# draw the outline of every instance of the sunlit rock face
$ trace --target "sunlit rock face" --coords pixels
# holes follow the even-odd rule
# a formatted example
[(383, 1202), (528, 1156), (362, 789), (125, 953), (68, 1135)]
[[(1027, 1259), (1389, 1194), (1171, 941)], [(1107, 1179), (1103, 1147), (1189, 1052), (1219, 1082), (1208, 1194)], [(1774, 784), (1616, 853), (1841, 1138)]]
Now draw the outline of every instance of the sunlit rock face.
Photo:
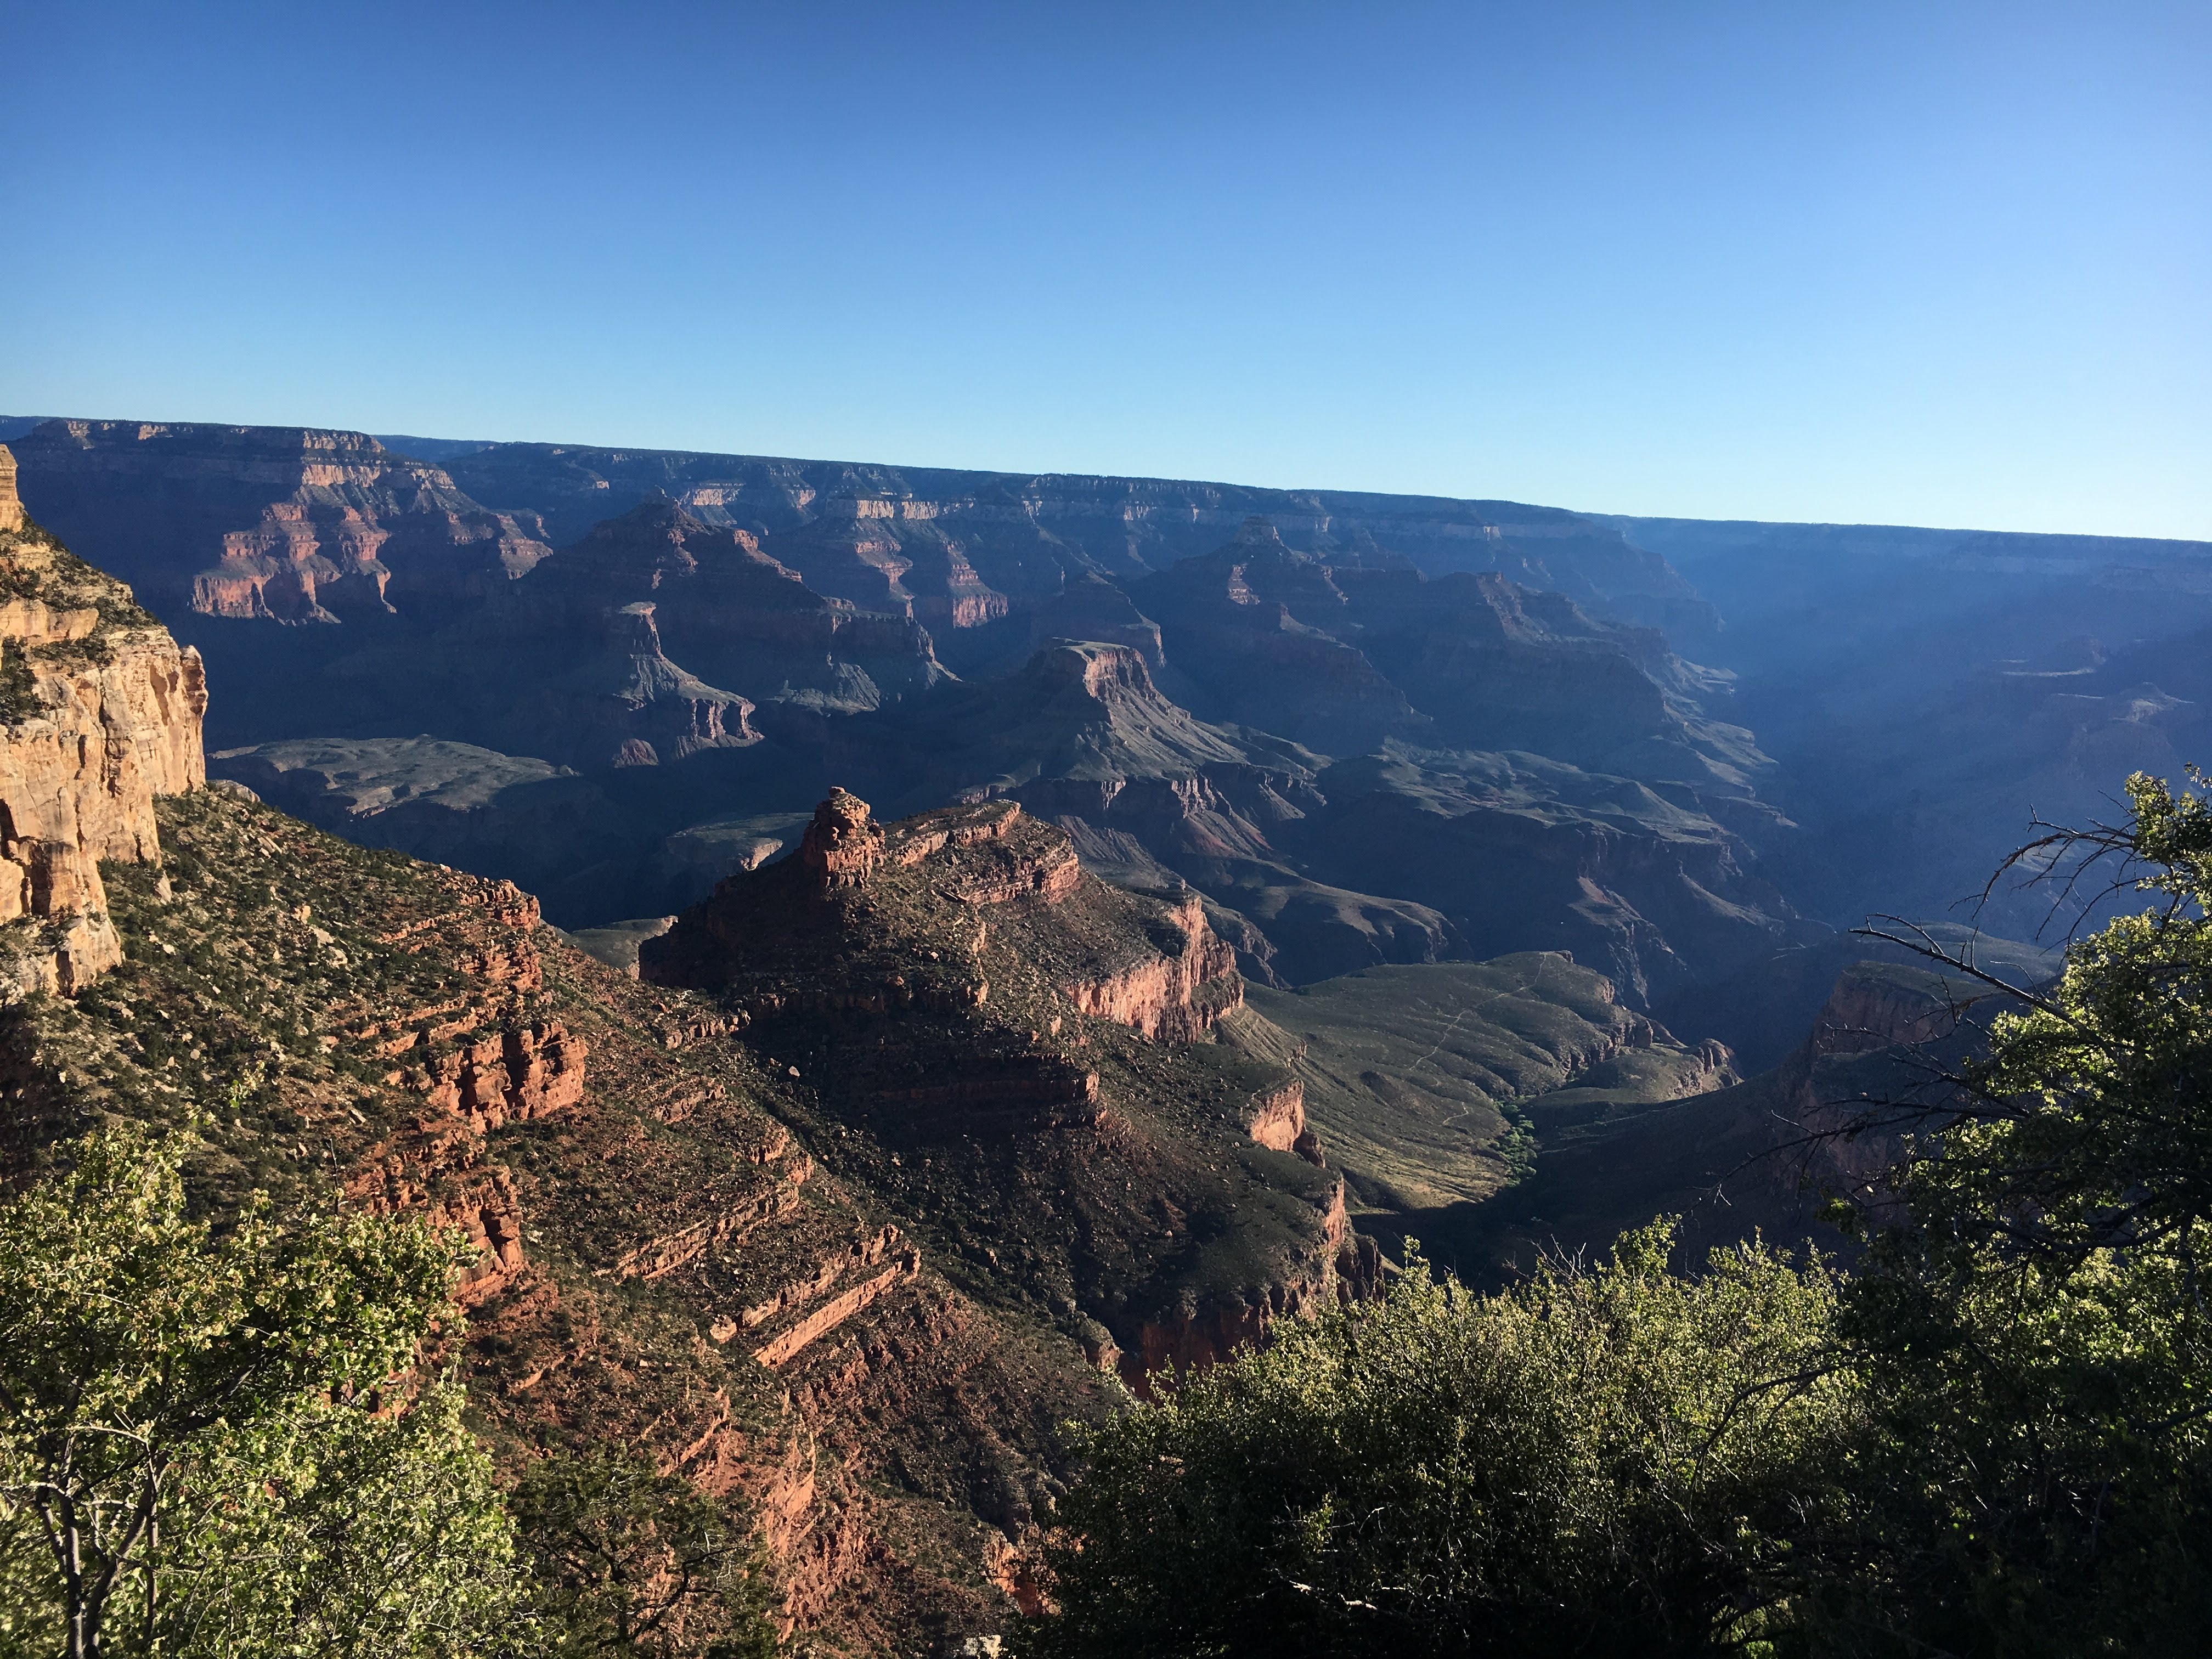
[(159, 863), (154, 798), (189, 789), (205, 781), (199, 733), (207, 701), (202, 663), (134, 603), (130, 590), (78, 560), (33, 522), (17, 494), (15, 458), (0, 445), (0, 980), (12, 995), (39, 988), (73, 994), (122, 958), (98, 864), (103, 860)]

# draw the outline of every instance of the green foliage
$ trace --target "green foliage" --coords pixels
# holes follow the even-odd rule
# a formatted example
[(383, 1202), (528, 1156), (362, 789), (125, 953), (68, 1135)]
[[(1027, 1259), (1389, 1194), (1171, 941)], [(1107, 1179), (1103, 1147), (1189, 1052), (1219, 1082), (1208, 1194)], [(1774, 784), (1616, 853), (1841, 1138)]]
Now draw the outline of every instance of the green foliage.
[(1051, 1554), (1062, 1612), (1032, 1628), (1024, 1653), (1756, 1653), (1777, 1656), (2189, 1656), (2212, 1650), (2212, 1344), (2203, 1299), (2212, 1199), (2212, 790), (2196, 773), (2185, 789), (2132, 777), (2128, 824), (2038, 844), (2063, 880), (2066, 854), (2128, 860), (2123, 882), (2161, 901), (2073, 945), (2062, 978), (1992, 1022), (1986, 1054), (1958, 1070), (1949, 1101), (1931, 1108), (1856, 1220), (1867, 1248), (1848, 1279), (1756, 1249), (1717, 1255), (1695, 1280), (1669, 1273), (1664, 1230), (1632, 1233), (1594, 1271), (1549, 1267), (1522, 1289), (1487, 1299), (1412, 1273), (1379, 1305), (1334, 1311), (1086, 1437), (1089, 1471), (1060, 1508), (1065, 1531)]
[(0, 724), (15, 724), (40, 714), (43, 705), (21, 641), (0, 641)]
[(1787, 1542), (1819, 1498), (1801, 1477), (1842, 1455), (1851, 1429), (1849, 1390), (1817, 1361), (1836, 1290), (1825, 1262), (1802, 1267), (1759, 1245), (1715, 1254), (1701, 1279), (1669, 1273), (1670, 1225), (1632, 1233), (1596, 1267), (1552, 1264), (1518, 1290), (1485, 1298), (1432, 1278), (1418, 1259), (1383, 1299), (1290, 1324), (1270, 1348), (1243, 1356), (1085, 1437), (1089, 1474), (1061, 1506), (1065, 1540), (1051, 1558), (1062, 1613), (1031, 1630), (1024, 1653), (1061, 1655), (1696, 1653), (1746, 1643), (1772, 1622), (1791, 1585)]
[(714, 1659), (768, 1659), (778, 1650), (767, 1573), (759, 1544), (744, 1522), (678, 1475), (659, 1474), (645, 1457), (620, 1449), (598, 1448), (580, 1455), (555, 1455), (532, 1464), (513, 1498), (525, 1548), (536, 1566), (545, 1615), (560, 1633), (554, 1650), (563, 1655), (664, 1655), (703, 1653)]
[(307, 1399), (211, 1440), (185, 1474), (176, 1522), (161, 1562), (169, 1607), (161, 1651), (182, 1655), (351, 1656), (518, 1655), (538, 1650), (538, 1632), (524, 1612), (530, 1583), (487, 1458), (462, 1419), (465, 1391), (447, 1377), (395, 1418)]
[(2204, 920), (2212, 870), (2212, 822), (2200, 780), (2180, 793), (2141, 774), (2129, 781), (2130, 825), (2073, 840), (2148, 867), (2135, 884), (2166, 901), (2074, 944), (2059, 981), (1992, 1023), (1988, 1057), (1963, 1070), (1964, 1106), (1907, 1148), (1889, 1183), (1903, 1210), (1874, 1234), (1865, 1269), (1847, 1297), (1842, 1334), (1861, 1347), (1869, 1402), (1882, 1425), (1863, 1510), (1875, 1572), (1838, 1591), (1852, 1626), (1965, 1654), (2197, 1653), (2212, 1636), (2212, 1353), (2200, 1281), (2212, 1229), (2212, 929)]
[(2142, 890), (2162, 891), (2194, 910), (2199, 920), (2206, 915), (2206, 895), (2212, 890), (2212, 805), (2204, 773), (2193, 765), (2187, 769), (2188, 783), (2178, 792), (2166, 781), (2136, 773), (2126, 782), (2132, 821), (2124, 832), (2129, 854), (2153, 868), (2138, 882)]
[(453, 1250), (416, 1222), (318, 1215), (281, 1226), (258, 1195), (224, 1229), (186, 1216), (180, 1169), (194, 1137), (126, 1126), (100, 1130), (68, 1147), (72, 1163), (0, 1207), (0, 1579), (9, 1598), (0, 1626), (15, 1652), (432, 1655), (482, 1650), (516, 1605), (507, 1534), (483, 1461), (459, 1425), (458, 1390), (445, 1384), (395, 1418), (370, 1412), (446, 1307)]

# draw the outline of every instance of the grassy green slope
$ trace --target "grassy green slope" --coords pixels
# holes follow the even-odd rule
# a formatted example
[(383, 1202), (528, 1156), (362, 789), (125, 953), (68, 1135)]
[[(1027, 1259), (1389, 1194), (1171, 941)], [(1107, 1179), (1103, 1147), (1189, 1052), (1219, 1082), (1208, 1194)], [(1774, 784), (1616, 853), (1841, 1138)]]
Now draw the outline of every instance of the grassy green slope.
[(1714, 1052), (1680, 1046), (1650, 1021), (1617, 1005), (1610, 981), (1559, 953), (1528, 952), (1485, 962), (1376, 967), (1286, 993), (1251, 987), (1248, 1009), (1224, 1023), (1224, 1036), (1249, 1053), (1292, 1065), (1304, 1084), (1308, 1111), (1332, 1164), (1342, 1169), (1365, 1210), (1409, 1214), (1489, 1199), (1528, 1167), (1537, 1148), (1540, 1115), (1597, 1119), (1698, 1092), (1728, 1080)]

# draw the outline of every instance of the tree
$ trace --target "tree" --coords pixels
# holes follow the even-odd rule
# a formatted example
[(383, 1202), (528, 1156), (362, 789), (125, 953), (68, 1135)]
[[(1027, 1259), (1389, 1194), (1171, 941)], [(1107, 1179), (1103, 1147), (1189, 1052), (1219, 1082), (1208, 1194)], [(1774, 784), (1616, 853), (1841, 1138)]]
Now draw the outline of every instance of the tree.
[(1832, 1571), (1825, 1593), (1838, 1644), (1860, 1650), (1974, 1654), (2198, 1653), (2212, 1644), (2212, 1347), (2203, 1283), (2212, 1258), (2212, 805), (2196, 775), (2181, 791), (2141, 774), (2130, 779), (2125, 823), (2050, 835), (2018, 856), (2073, 890), (2094, 867), (2119, 860), (2117, 885), (2154, 896), (2154, 907), (2074, 942), (2055, 985), (2011, 988), (2018, 1006), (1990, 1022), (1987, 1056), (1955, 1069), (1953, 1094), (1907, 1141), (1869, 1227), (1869, 1253), (1844, 1299), (1839, 1335), (1856, 1350), (1877, 1434), (1858, 1496), (1865, 1566)]
[[(2123, 861), (2116, 889), (2151, 895), (2152, 906), (2074, 942), (2054, 985), (2014, 988), (1980, 1054), (1838, 1133), (1906, 1126), (1899, 1161), (1856, 1202), (1832, 1212), (1864, 1240), (1850, 1276), (1756, 1248), (1717, 1254), (1697, 1280), (1669, 1273), (1664, 1229), (1628, 1234), (1597, 1269), (1551, 1265), (1520, 1290), (1483, 1299), (1414, 1268), (1382, 1304), (1287, 1323), (1272, 1350), (1246, 1356), (1080, 1438), (1090, 1468), (1060, 1507), (1064, 1530), (1048, 1554), (1062, 1610), (1029, 1632), (1034, 1654), (1756, 1653), (1774, 1656), (2185, 1656), (2212, 1650), (2212, 1336), (2204, 1301), (2212, 1249), (2212, 787), (2194, 772), (2184, 789), (2136, 775), (2124, 824), (2051, 835), (2020, 857), (2071, 890), (2101, 860)], [(1944, 957), (1948, 969), (1988, 980), (1968, 959)]]
[(93, 1659), (102, 1654), (447, 1653), (471, 1650), (517, 1605), (510, 1536), (483, 1458), (460, 1424), (459, 1389), (440, 1383), (410, 1407), (390, 1385), (446, 1306), (453, 1249), (417, 1223), (356, 1215), (313, 1217), (281, 1227), (258, 1194), (225, 1227), (187, 1217), (180, 1170), (193, 1137), (124, 1126), (95, 1132), (70, 1147), (70, 1164), (0, 1206), (0, 1589), (10, 1597), (0, 1629), (17, 1650)]
[(466, 1392), (450, 1376), (438, 1380), (398, 1416), (374, 1413), (359, 1406), (301, 1399), (204, 1447), (179, 1485), (178, 1543), (162, 1562), (172, 1615), (164, 1624), (165, 1652), (211, 1656), (359, 1656), (522, 1655), (540, 1650), (540, 1632), (526, 1610), (532, 1584), (487, 1457), (462, 1419)]
[(532, 1462), (516, 1489), (513, 1503), (526, 1549), (537, 1570), (540, 1597), (562, 1654), (653, 1655), (704, 1652), (713, 1659), (769, 1659), (778, 1649), (762, 1550), (744, 1520), (679, 1475), (659, 1473), (648, 1459), (620, 1448), (594, 1448), (577, 1455), (557, 1453)]
[(1736, 1649), (1772, 1632), (1794, 1589), (1788, 1537), (1820, 1528), (1851, 1428), (1849, 1388), (1819, 1361), (1837, 1286), (1824, 1261), (1798, 1266), (1758, 1244), (1715, 1253), (1698, 1279), (1669, 1272), (1672, 1226), (1657, 1224), (1625, 1237), (1599, 1266), (1549, 1263), (1522, 1287), (1489, 1297), (1434, 1279), (1417, 1255), (1383, 1299), (1285, 1323), (1278, 1338), (1081, 1437), (1088, 1470), (1060, 1506), (1060, 1540), (1048, 1553), (1058, 1615), (1034, 1622), (1021, 1651), (1040, 1655), (1417, 1654), (1691, 1654)]

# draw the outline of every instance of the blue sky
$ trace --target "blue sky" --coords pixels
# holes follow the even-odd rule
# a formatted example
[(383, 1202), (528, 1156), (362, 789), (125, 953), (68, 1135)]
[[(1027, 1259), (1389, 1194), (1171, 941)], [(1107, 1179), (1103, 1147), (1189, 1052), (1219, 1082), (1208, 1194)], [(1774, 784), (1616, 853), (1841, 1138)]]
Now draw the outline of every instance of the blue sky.
[(1878, 3), (861, 5), (33, 6), (0, 0), (11, 85), (0, 195), (0, 411), (228, 421), (1494, 496), (1617, 512), (2212, 537), (2212, 5)]

